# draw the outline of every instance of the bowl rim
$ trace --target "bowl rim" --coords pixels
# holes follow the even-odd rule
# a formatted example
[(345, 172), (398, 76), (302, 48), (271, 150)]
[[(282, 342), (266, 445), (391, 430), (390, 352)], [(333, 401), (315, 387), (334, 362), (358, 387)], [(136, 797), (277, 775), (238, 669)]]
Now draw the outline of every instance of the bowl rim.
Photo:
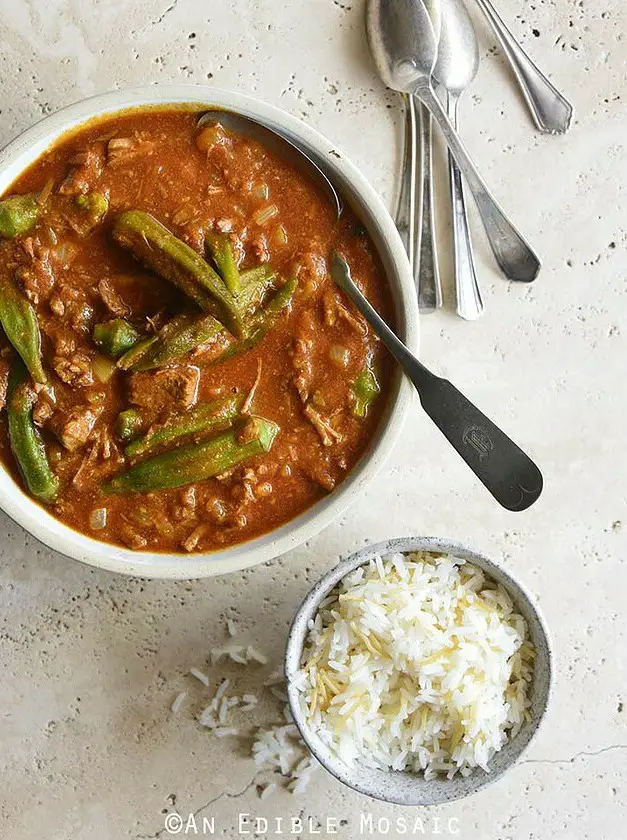
[[(192, 105), (220, 107), (242, 113), (283, 132), (315, 157), (335, 181), (343, 184), (377, 231), (379, 254), (386, 264), (396, 308), (400, 334), (411, 350), (418, 351), (419, 331), (418, 309), (412, 275), (401, 238), (383, 201), (365, 177), (338, 147), (315, 129), (277, 107), (241, 93), (206, 85), (147, 85), (116, 90), (82, 99), (45, 117), (15, 137), (0, 152), (0, 194), (33, 162), (60, 137), (92, 119), (136, 108)], [(0, 469), (0, 509), (48, 547), (67, 556), (102, 569), (142, 577), (176, 579), (191, 579), (239, 571), (283, 554), (313, 537), (344, 512), (376, 474), (390, 454), (401, 432), (403, 423), (413, 399), (413, 390), (408, 380), (398, 376), (374, 441), (350, 474), (334, 492), (279, 528), (246, 542), (212, 552), (200, 553), (136, 551), (96, 540), (65, 525), (28, 497), (5, 469)]]
[[(543, 723), (553, 696), (553, 649), (547, 623), (542, 611), (527, 588), (508, 570), (485, 554), (456, 541), (439, 537), (411, 536), (391, 539), (368, 545), (342, 559), (311, 587), (296, 610), (289, 629), (284, 658), (284, 672), (290, 712), (301, 737), (312, 754), (328, 772), (348, 787), (362, 794), (388, 803), (409, 806), (429, 806), (453, 802), (478, 792), (495, 782), (517, 763), (528, 748)], [(522, 600), (528, 613), (534, 616), (543, 645), (543, 661), (546, 688), (540, 697), (534, 718), (508, 744), (514, 745), (512, 759), (504, 766), (479, 775), (479, 767), (467, 778), (455, 777), (454, 786), (450, 780), (440, 778), (427, 783), (419, 774), (410, 774), (403, 771), (376, 771), (379, 783), (369, 784), (353, 777), (352, 770), (310, 730), (304, 718), (298, 698), (300, 694), (294, 679), (299, 669), (309, 621), (317, 613), (320, 603), (345, 576), (366, 563), (374, 556), (419, 551), (450, 554), (477, 565), (504, 586), (516, 605)], [(398, 789), (389, 783), (389, 776), (405, 777), (410, 780)], [(433, 793), (434, 781), (438, 783), (437, 790)]]

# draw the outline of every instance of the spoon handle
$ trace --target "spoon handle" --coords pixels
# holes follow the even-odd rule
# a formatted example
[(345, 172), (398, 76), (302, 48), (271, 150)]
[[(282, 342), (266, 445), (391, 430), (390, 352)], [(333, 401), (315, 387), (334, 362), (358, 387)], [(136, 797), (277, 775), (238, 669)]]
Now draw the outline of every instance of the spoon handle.
[[(452, 212), (454, 255), (454, 267), (457, 314), (467, 320), (475, 320), (480, 317), (484, 310), (484, 305), (477, 277), (468, 222), (467, 210), (461, 173), (449, 150), (448, 157)], [(457, 131), (457, 97), (446, 93), (447, 113), (453, 125)]]
[(478, 4), (491, 26), (503, 50), (511, 65), (517, 80), (537, 126), (540, 131), (553, 134), (562, 134), (569, 130), (573, 110), (572, 106), (544, 75), (519, 44), (489, 0), (475, 0)]
[(432, 122), (430, 113), (424, 105), (419, 104), (420, 137), (420, 155), (421, 199), (420, 212), (417, 216), (419, 230), (415, 244), (417, 255), (414, 266), (420, 311), (424, 313), (433, 312), (442, 305), (442, 294), (437, 255), (434, 212), (433, 170), (432, 159), (433, 148), (432, 139)]
[(373, 308), (352, 281), (347, 261), (335, 250), (331, 262), (331, 277), (347, 294), (404, 370), (418, 391), (423, 408), (461, 457), (499, 503), (509, 511), (525, 510), (539, 498), (543, 485), (542, 476), (537, 466), (520, 448), (448, 381), (433, 374), (419, 361), (397, 337)]
[(447, 144), (467, 183), (473, 194), (491, 247), (497, 262), (506, 277), (515, 281), (529, 282), (535, 279), (540, 269), (539, 259), (496, 202), (475, 166), (437, 97), (434, 93), (429, 80), (418, 83), (415, 93), (430, 111), (440, 126)]
[(395, 216), (395, 223), (406, 250), (412, 271), (414, 271), (415, 248), (416, 212), (416, 178), (417, 156), (417, 135), (416, 100), (410, 94), (401, 94), (405, 112), (405, 125), (403, 158), (397, 206)]

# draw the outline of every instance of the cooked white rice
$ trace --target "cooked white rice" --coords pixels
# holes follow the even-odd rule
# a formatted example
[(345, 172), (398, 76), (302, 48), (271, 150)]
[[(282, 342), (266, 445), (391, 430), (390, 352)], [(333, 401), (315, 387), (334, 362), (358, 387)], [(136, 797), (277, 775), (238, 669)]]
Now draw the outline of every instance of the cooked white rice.
[(209, 686), (209, 677), (203, 672), (199, 669), (195, 668), (191, 668), (189, 674), (193, 676), (206, 686)]
[(180, 692), (175, 698), (172, 703), (170, 708), (172, 713), (175, 714), (179, 711), (186, 697), (186, 692)]
[(418, 554), (381, 556), (346, 576), (321, 607), (310, 628), (301, 671), (297, 676), (302, 708), (309, 725), (349, 766), (359, 762), (378, 768), (423, 772), (427, 780), (442, 772), (450, 778), (458, 771), (467, 776), (477, 765), (487, 771), (491, 757), (519, 730), (527, 714), (534, 653), (523, 617), (514, 612), (512, 601), (504, 589), (486, 578), (480, 569), (455, 557)]
[[(269, 710), (271, 718), (276, 721), (276, 700), (280, 701), (283, 708), (284, 723), (272, 723), (266, 728), (257, 728), (252, 737), (251, 754), (262, 773), (279, 771), (285, 778), (283, 787), (295, 795), (304, 792), (313, 774), (319, 766), (316, 760), (310, 757), (290, 714), (288, 706), (283, 706), (286, 696), (282, 669), (274, 669), (263, 683), (266, 699), (275, 701), (275, 708)], [(200, 726), (211, 732), (212, 736), (219, 739), (252, 734), (242, 713), (255, 711), (260, 704), (260, 696), (253, 693), (227, 694), (232, 682), (229, 678), (223, 678), (209, 703), (200, 712), (196, 718)], [(225, 658), (241, 666), (251, 665), (262, 666), (268, 663), (268, 657), (255, 646), (233, 645), (211, 649), (211, 660), (213, 665)], [(189, 673), (205, 686), (210, 684), (210, 677), (199, 668), (190, 668)], [(278, 789), (277, 783), (268, 783), (260, 789), (260, 799), (266, 799)], [(172, 713), (178, 712), (187, 696), (187, 692), (181, 692), (171, 705)], [(236, 629), (228, 627), (229, 634), (234, 635)]]

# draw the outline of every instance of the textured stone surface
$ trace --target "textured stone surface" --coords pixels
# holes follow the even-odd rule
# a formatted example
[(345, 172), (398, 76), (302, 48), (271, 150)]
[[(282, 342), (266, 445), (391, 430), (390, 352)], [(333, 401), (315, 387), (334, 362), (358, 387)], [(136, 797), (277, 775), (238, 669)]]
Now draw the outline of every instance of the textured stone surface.
[[(0, 580), (0, 837), (68, 840), (164, 837), (164, 808), (215, 816), (216, 835), (237, 837), (236, 813), (345, 819), (337, 837), (358, 837), (361, 812), (389, 819), (422, 816), (425, 837), (459, 827), (461, 837), (615, 839), (624, 836), (627, 744), (625, 596), (627, 454), (624, 446), (626, 285), (625, 182), (626, 78), (624, 66), (627, 7), (617, 2), (499, 0), (498, 6), (519, 36), (575, 104), (576, 118), (567, 138), (549, 138), (535, 132), (483, 21), (475, 15), (482, 53), (481, 71), (461, 110), (465, 139), (496, 193), (544, 258), (543, 274), (533, 287), (510, 287), (495, 272), (479, 233), (476, 249), (488, 310), (482, 321), (469, 325), (444, 312), (423, 321), (424, 358), (463, 387), (535, 455), (547, 476), (542, 500), (524, 515), (500, 511), (416, 407), (399, 448), (376, 484), (347, 515), (310, 544), (268, 565), (229, 578), (187, 583), (143, 582), (100, 573), (47, 551), (2, 515)], [(505, 562), (535, 593), (550, 623), (556, 651), (555, 699), (545, 724), (524, 761), (492, 787), (463, 802), (422, 813), (368, 802), (320, 772), (305, 798), (282, 792), (261, 803), (257, 796), (255, 767), (246, 755), (246, 740), (213, 741), (192, 719), (203, 688), (183, 676), (190, 666), (204, 664), (210, 646), (224, 639), (224, 614), (236, 615), (244, 639), (256, 639), (278, 663), (291, 613), (311, 582), (339, 557), (370, 541), (411, 533), (438, 534), (466, 542)], [(337, 142), (391, 200), (400, 124), (397, 99), (382, 89), (371, 70), (363, 34), (363, 0), (207, 0), (0, 0), (1, 140), (6, 141), (39, 117), (84, 95), (127, 84), (189, 81), (239, 89), (273, 102), (311, 123)], [(177, 717), (167, 712), (175, 694), (186, 689), (190, 697)], [(441, 212), (443, 252), (450, 246), (445, 212)]]

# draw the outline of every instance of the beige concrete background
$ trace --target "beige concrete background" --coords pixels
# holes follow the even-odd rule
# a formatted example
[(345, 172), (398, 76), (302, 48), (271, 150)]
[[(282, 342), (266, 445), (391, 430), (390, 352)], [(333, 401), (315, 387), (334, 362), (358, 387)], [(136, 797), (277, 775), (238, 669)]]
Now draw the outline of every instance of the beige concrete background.
[[(507, 840), (534, 838), (616, 840), (624, 836), (627, 744), (625, 600), (626, 510), (626, 186), (627, 5), (609, 0), (498, 0), (515, 33), (576, 105), (574, 128), (562, 139), (536, 133), (484, 23), (474, 14), (483, 55), (479, 77), (462, 106), (463, 134), (490, 184), (545, 260), (536, 285), (514, 288), (496, 275), (478, 230), (475, 242), (488, 311), (479, 323), (464, 323), (445, 311), (422, 321), (424, 358), (464, 389), (534, 455), (546, 474), (546, 491), (534, 509), (515, 516), (499, 509), (415, 406), (399, 448), (376, 482), (344, 519), (298, 550), (260, 568), (221, 579), (176, 584), (130, 580), (102, 573), (49, 552), (0, 513), (0, 837), (15, 840), (134, 840), (164, 836), (164, 810), (215, 817), (216, 835), (237, 838), (237, 813), (344, 819), (337, 837), (359, 837), (360, 815), (422, 817), (424, 834)], [(304, 798), (282, 792), (262, 803), (258, 800), (256, 768), (246, 753), (246, 739), (216, 741), (192, 719), (201, 690), (184, 675), (190, 666), (205, 664), (210, 646), (224, 640), (224, 614), (236, 616), (244, 641), (255, 639), (278, 663), (292, 611), (312, 581), (341, 556), (372, 540), (411, 533), (444, 535), (464, 541), (503, 561), (532, 589), (549, 619), (556, 650), (555, 698), (547, 722), (524, 761), (491, 788), (463, 802), (422, 812), (371, 803), (320, 772)], [(43, 115), (86, 95), (123, 85), (183, 81), (239, 89), (273, 102), (318, 128), (341, 146), (388, 199), (392, 197), (399, 130), (398, 101), (382, 89), (370, 65), (363, 33), (363, 0), (0, 0), (0, 140), (4, 142)], [(167, 710), (178, 690), (188, 690), (188, 701), (176, 718)], [(445, 212), (441, 211), (443, 251), (450, 247)]]

